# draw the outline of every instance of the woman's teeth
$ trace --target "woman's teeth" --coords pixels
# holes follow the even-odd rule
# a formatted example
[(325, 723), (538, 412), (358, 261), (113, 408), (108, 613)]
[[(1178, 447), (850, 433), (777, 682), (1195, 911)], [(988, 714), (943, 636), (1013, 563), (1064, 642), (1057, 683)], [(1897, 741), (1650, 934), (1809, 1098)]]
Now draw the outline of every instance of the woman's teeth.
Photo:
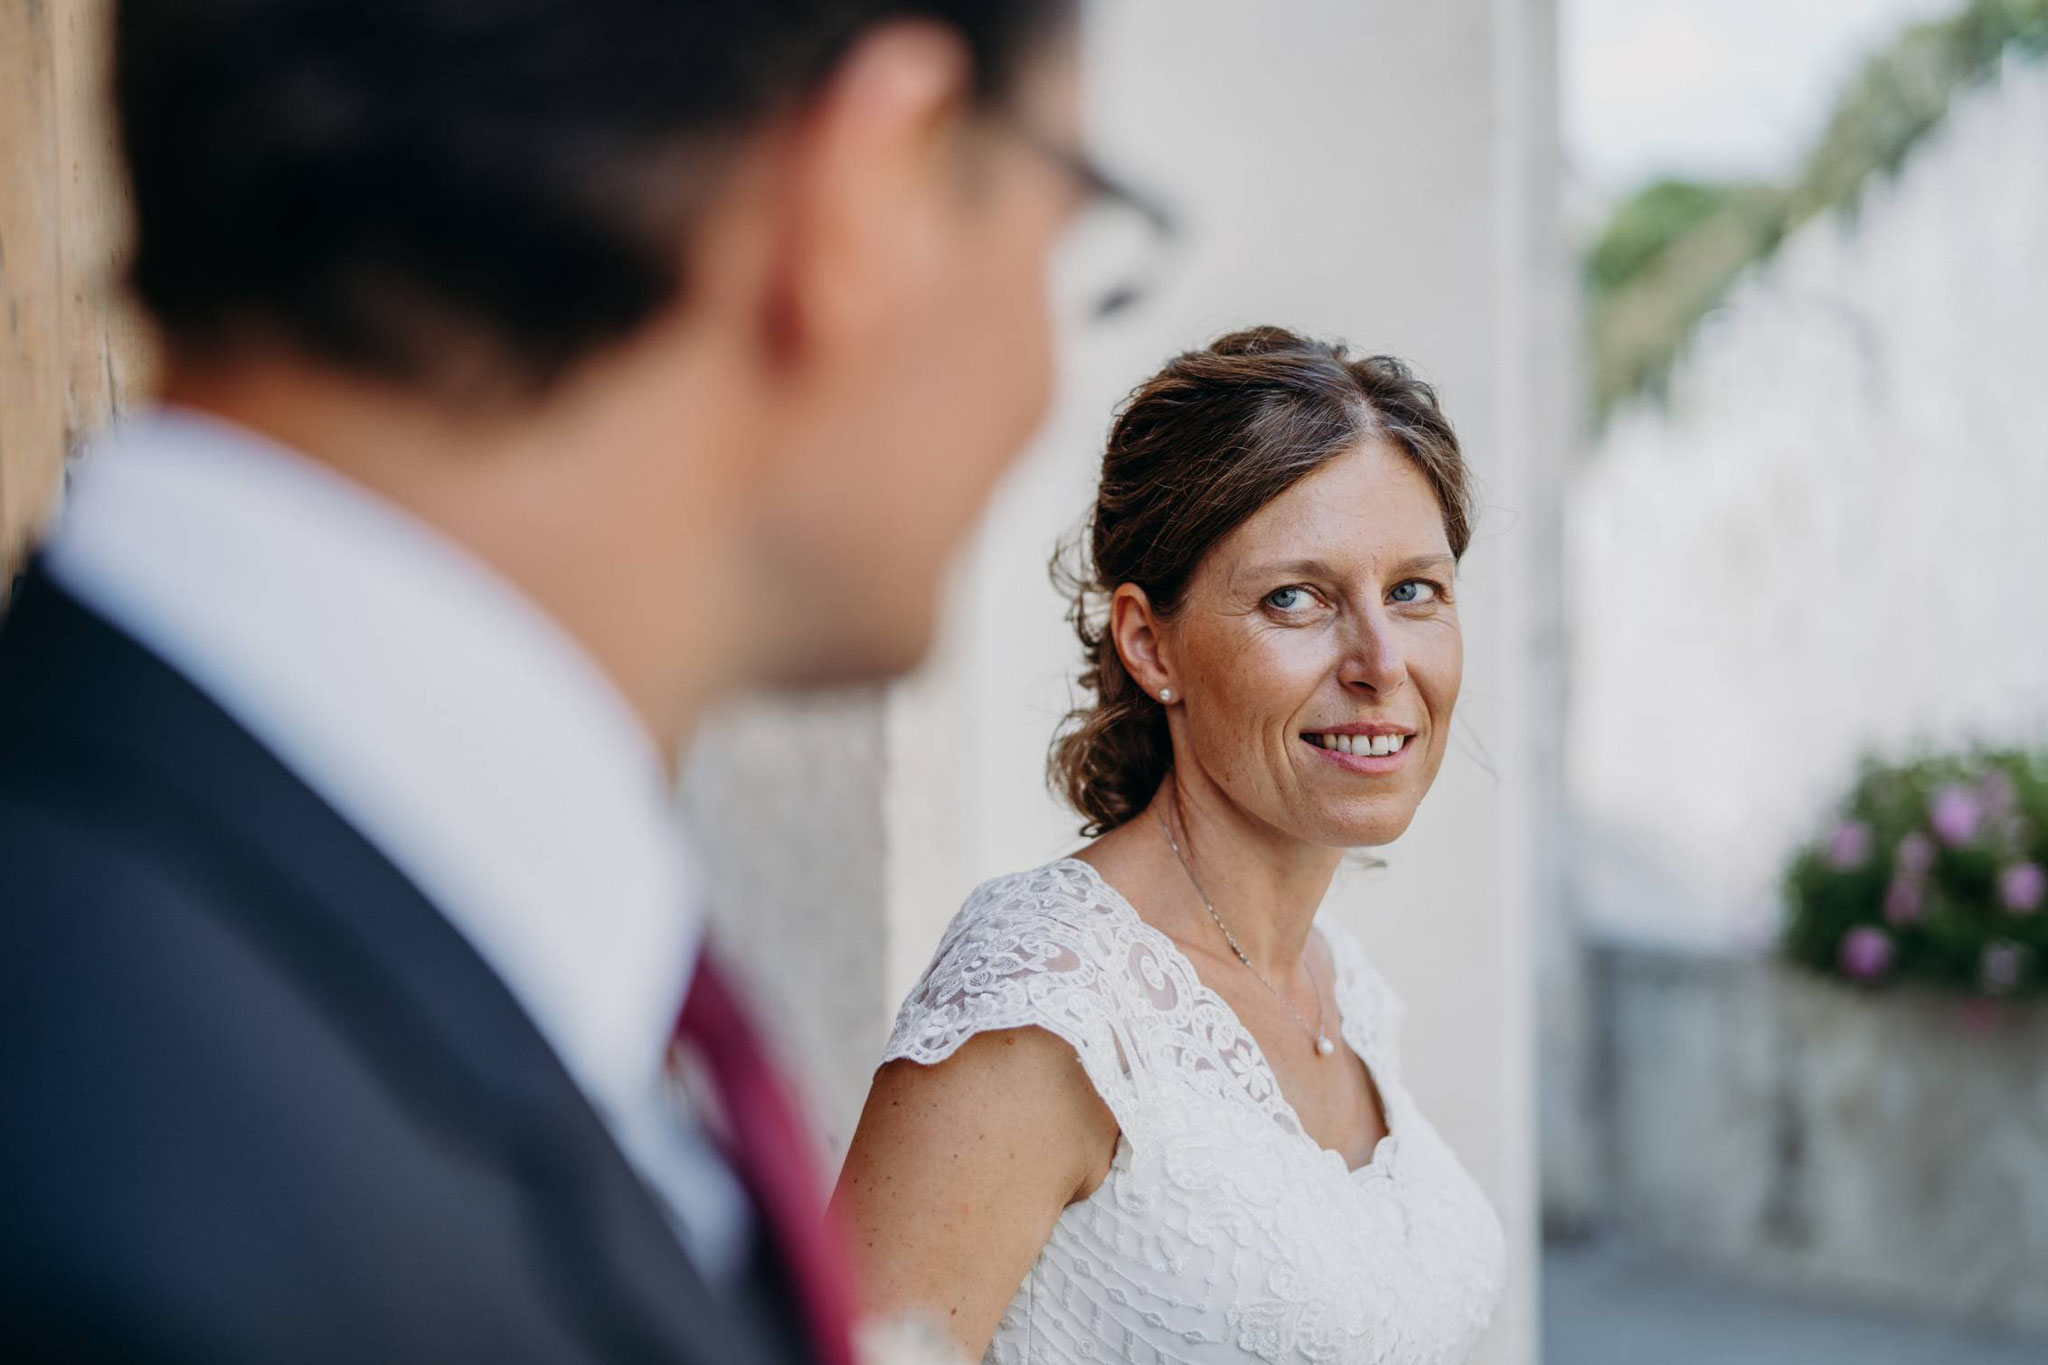
[(1358, 756), (1386, 756), (1399, 751), (1404, 745), (1406, 736), (1399, 734), (1361, 735), (1316, 733), (1308, 735), (1308, 739), (1320, 747)]

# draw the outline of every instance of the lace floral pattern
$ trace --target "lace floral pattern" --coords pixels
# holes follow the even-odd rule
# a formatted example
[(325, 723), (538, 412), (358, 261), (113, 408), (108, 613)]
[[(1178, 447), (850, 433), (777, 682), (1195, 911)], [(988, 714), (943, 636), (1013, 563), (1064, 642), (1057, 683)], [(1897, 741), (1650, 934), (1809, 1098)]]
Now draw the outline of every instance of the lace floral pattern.
[(1069, 859), (979, 886), (949, 927), (929, 970), (899, 1011), (886, 1056), (935, 1064), (976, 1033), (1025, 1026), (1043, 1027), (1068, 1043), (1123, 1131), (1107, 1178), (1089, 1198), (1067, 1207), (1003, 1318), (983, 1365), (1069, 1365), (1073, 1362), (1194, 1365), (1448, 1365), (1465, 1359), (1492, 1315), (1503, 1275), (1503, 1235), (1490, 1205), (1406, 1093), (1395, 1054), (1401, 1006), (1350, 935), (1319, 922), (1337, 970), (1335, 992), (1344, 1040), (1367, 1063), (1381, 1094), (1390, 1133), (1357, 1171), (1303, 1131), (1255, 1040), (1167, 937), (1147, 925), (1086, 863)]

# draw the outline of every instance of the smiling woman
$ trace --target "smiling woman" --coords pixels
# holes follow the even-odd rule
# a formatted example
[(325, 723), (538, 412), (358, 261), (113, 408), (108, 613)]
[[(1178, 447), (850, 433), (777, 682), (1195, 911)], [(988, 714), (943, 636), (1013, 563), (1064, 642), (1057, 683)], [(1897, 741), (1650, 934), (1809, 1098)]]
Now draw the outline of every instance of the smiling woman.
[(1352, 938), (1317, 915), (1345, 849), (1386, 843), (1404, 831), (1438, 772), (1464, 666), (1454, 576), (1471, 534), (1469, 475), (1433, 391), (1398, 362), (1260, 327), (1176, 358), (1132, 396), (1111, 432), (1082, 568), (1070, 574), (1090, 693), (1053, 749), (1052, 772), (1096, 841), (1053, 865), (986, 883), (969, 898), (901, 1012), (849, 1153), (838, 1202), (866, 1255), (866, 1295), (880, 1312), (926, 1314), (994, 1365), (1048, 1365), (1080, 1359), (1417, 1365), (1464, 1360), (1490, 1317), (1502, 1278), (1502, 1232), (1485, 1199), (1407, 1093), (1396, 1054), (1400, 1003)]
[(1456, 438), (1431, 389), (1392, 357), (1349, 358), (1343, 350), (1266, 326), (1227, 335), (1205, 350), (1179, 356), (1133, 395), (1110, 435), (1083, 568), (1055, 568), (1074, 596), (1072, 618), (1085, 656), (1081, 684), (1095, 699), (1076, 711), (1052, 755), (1053, 782), (1087, 821), (1083, 833), (1100, 834), (1126, 822), (1152, 799), (1173, 760), (1166, 711), (1157, 690), (1136, 685), (1113, 639), (1114, 598), (1127, 587), (1160, 619), (1176, 614), (1209, 551), (1305, 480), (1348, 455), (1356, 467), (1338, 477), (1347, 487), (1289, 500), (1268, 516), (1275, 556), (1234, 555), (1226, 589), (1253, 618), (1276, 622), (1327, 621), (1336, 597), (1338, 569), (1353, 567), (1361, 551), (1387, 556), (1394, 544), (1358, 525), (1327, 527), (1335, 552), (1326, 556), (1285, 530), (1303, 505), (1345, 508), (1350, 519), (1373, 516), (1386, 492), (1408, 510), (1417, 542), (1387, 607), (1407, 615), (1450, 610), (1450, 574), (1471, 539), (1471, 483)]

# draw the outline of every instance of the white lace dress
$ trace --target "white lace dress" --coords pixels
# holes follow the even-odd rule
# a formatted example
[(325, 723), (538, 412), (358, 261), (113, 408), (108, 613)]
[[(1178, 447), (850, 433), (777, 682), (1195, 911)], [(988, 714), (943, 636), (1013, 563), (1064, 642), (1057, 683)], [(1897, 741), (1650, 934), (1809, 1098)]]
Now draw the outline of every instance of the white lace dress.
[(1503, 1235), (1492, 1208), (1405, 1090), (1394, 1048), (1401, 1006), (1350, 935), (1318, 920), (1334, 961), (1343, 1039), (1366, 1063), (1381, 1093), (1389, 1133), (1357, 1171), (1302, 1130), (1257, 1043), (1169, 938), (1147, 924), (1086, 862), (1068, 859), (979, 886), (950, 925), (931, 966), (898, 1014), (886, 1056), (935, 1064), (977, 1032), (1037, 1025), (1068, 1041), (1122, 1130), (1109, 1174), (1093, 1195), (1066, 1208), (1001, 1321), (985, 1358), (987, 1365), (1316, 1363), (1320, 1365), (1433, 1365), (1464, 1360), (1490, 1319), (1503, 1279)]

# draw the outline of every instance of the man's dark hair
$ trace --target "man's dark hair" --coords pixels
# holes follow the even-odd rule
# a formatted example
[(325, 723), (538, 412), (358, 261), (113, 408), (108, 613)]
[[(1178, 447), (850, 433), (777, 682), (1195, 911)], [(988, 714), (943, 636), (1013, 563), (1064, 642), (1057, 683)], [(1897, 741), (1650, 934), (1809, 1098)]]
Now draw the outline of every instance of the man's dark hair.
[(450, 388), (474, 381), (538, 392), (576, 362), (635, 331), (679, 293), (682, 243), (738, 138), (812, 91), (863, 30), (894, 17), (930, 19), (958, 31), (973, 56), (979, 97), (1001, 99), (1036, 38), (1065, 19), (1074, 0), (118, 0), (113, 74), (137, 228), (132, 287), (175, 343), (199, 346), (272, 340), (384, 376)]

